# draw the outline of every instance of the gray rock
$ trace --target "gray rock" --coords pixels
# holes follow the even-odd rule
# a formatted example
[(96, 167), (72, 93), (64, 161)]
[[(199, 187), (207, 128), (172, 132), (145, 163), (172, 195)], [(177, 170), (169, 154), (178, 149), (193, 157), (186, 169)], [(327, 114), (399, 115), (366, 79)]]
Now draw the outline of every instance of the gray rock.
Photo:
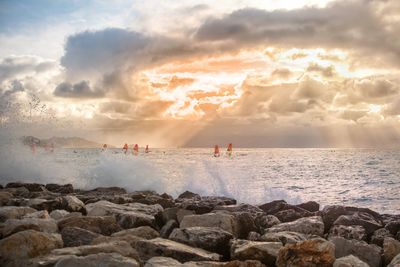
[(353, 255), (350, 255), (336, 259), (333, 265), (333, 267), (368, 267), (370, 266), (366, 263), (362, 261)]
[(385, 239), (384, 237), (383, 248), (383, 254), (384, 262), (385, 264), (389, 264), (396, 255), (400, 254), (400, 242), (390, 237), (386, 237)]
[(280, 242), (284, 245), (288, 244), (289, 243), (295, 243), (307, 240), (308, 239), (305, 235), (300, 233), (287, 231), (282, 231), (284, 232), (269, 233), (265, 233), (265, 234), (261, 236), (261, 241), (274, 242)]
[(159, 237), (160, 235), (157, 231), (152, 228), (148, 226), (141, 226), (141, 227), (124, 230), (114, 233), (111, 236), (115, 237), (127, 235), (132, 235), (145, 239), (151, 239)]
[(26, 230), (30, 229), (38, 231), (50, 233), (54, 233), (58, 232), (58, 229), (56, 221), (52, 219), (41, 219), (31, 218), (27, 218), (25, 219), (11, 219), (7, 220), (4, 224), (3, 231), (3, 236), (8, 236), (15, 233)]
[(393, 259), (387, 267), (400, 267), (400, 254), (399, 254), (394, 258)]
[(236, 240), (232, 242), (231, 251), (231, 258), (239, 260), (257, 260), (269, 266), (274, 266), (278, 255), (279, 250), (282, 248), (282, 244), (279, 242), (260, 242), (244, 240)]
[(296, 205), (296, 206), (306, 210), (310, 212), (315, 212), (319, 211), (320, 206), (319, 203), (318, 203), (314, 201), (307, 201), (309, 202), (302, 203), (298, 205)]
[(50, 217), (48, 212), (45, 210), (41, 210), (43, 211), (39, 211), (31, 213), (26, 214), (20, 219), (27, 219), (31, 218), (42, 219), (48, 219), (52, 218)]
[(214, 227), (190, 227), (186, 228), (177, 228), (170, 234), (169, 239), (194, 247), (200, 248), (223, 255), (227, 259), (229, 256), (229, 251), (230, 247), (229, 243), (233, 236), (232, 234), (219, 228)]
[(90, 267), (107, 266), (130, 267), (140, 267), (139, 262), (134, 259), (122, 256), (117, 253), (100, 253), (98, 254), (94, 254), (82, 257), (78, 257), (74, 255), (68, 256), (61, 259), (56, 263), (55, 267), (72, 267), (81, 266)]
[(64, 243), (64, 247), (71, 247), (85, 245), (89, 245), (96, 238), (100, 236), (100, 234), (94, 233), (90, 231), (81, 228), (75, 227), (66, 227), (61, 231), (61, 235)]
[(367, 235), (371, 234), (378, 229), (383, 227), (382, 223), (374, 218), (373, 216), (368, 213), (364, 212), (356, 212), (351, 215), (342, 215), (337, 218), (334, 223), (334, 225), (359, 225), (363, 226), (366, 231)]
[(74, 192), (74, 190), (72, 184), (59, 185), (57, 184), (46, 184), (45, 187), (47, 190), (52, 192), (65, 194), (69, 194)]
[(369, 244), (363, 241), (355, 240), (348, 240), (344, 238), (340, 237), (333, 237), (329, 239), (335, 246), (335, 252), (336, 258), (347, 256), (352, 254), (357, 257), (361, 260), (367, 263), (372, 267), (381, 267), (381, 248), (373, 244)]
[(237, 226), (235, 218), (233, 215), (226, 214), (220, 213), (207, 213), (209, 214), (195, 215), (188, 215), (183, 218), (180, 224), (180, 228), (197, 227), (218, 227), (236, 236), (237, 236)]
[(183, 263), (183, 264), (176, 260), (168, 257), (154, 257), (146, 262), (145, 267), (265, 267), (265, 265), (258, 261), (251, 260), (241, 261), (236, 260), (234, 261), (225, 262), (205, 261), (198, 261), (196, 262), (192, 261)]
[(365, 230), (362, 226), (358, 225), (347, 226), (343, 225), (333, 225), (329, 232), (329, 237), (339, 236), (347, 239), (366, 240), (367, 236)]
[(190, 210), (182, 209), (178, 209), (177, 212), (177, 219), (178, 223), (181, 223), (182, 220), (185, 216), (190, 215), (194, 215), (195, 213), (194, 211)]
[(27, 207), (7, 206), (3, 207), (0, 207), (0, 222), (4, 222), (9, 219), (20, 219), (27, 214), (32, 213), (37, 211), (38, 210), (28, 207)]
[(162, 217), (164, 224), (171, 220), (173, 220), (177, 221), (177, 214), (178, 208), (176, 207), (172, 207), (170, 208), (166, 208), (162, 213)]
[(58, 226), (60, 231), (66, 227), (76, 227), (80, 228), (85, 229), (92, 232), (97, 233), (104, 235), (112, 235), (110, 234), (123, 230), (117, 223), (114, 217), (110, 216), (83, 216), (81, 217), (75, 217), (65, 218), (59, 221), (58, 222)]
[(306, 216), (311, 216), (311, 215), (308, 211), (307, 214), (304, 214), (304, 212), (300, 212), (293, 209), (286, 209), (273, 214), (282, 222), (290, 222), (301, 218)]
[(0, 206), (4, 206), (8, 204), (7, 203), (13, 198), (13, 195), (10, 193), (5, 191), (0, 191)]
[(247, 240), (254, 241), (261, 241), (261, 235), (257, 232), (250, 232), (247, 237)]
[(281, 222), (276, 216), (272, 215), (263, 215), (256, 218), (255, 221), (256, 226), (258, 227), (260, 232), (264, 232), (265, 229), (281, 223)]
[(274, 226), (265, 230), (265, 233), (281, 232), (286, 231), (296, 232), (305, 234), (323, 236), (324, 232), (324, 224), (321, 217), (319, 216), (315, 216), (311, 217), (301, 218), (292, 222), (282, 223)]
[(54, 210), (49, 214), (51, 218), (53, 218), (55, 220), (60, 220), (69, 214), (71, 214), (67, 211), (63, 210)]
[(195, 248), (173, 241), (165, 239), (159, 238), (149, 240), (141, 240), (136, 242), (136, 248), (140, 255), (141, 259), (147, 260), (151, 258), (156, 256), (160, 256), (171, 257), (181, 262), (192, 261), (208, 261), (206, 260), (216, 261), (220, 260), (220, 255), (213, 253), (211, 253), (199, 248)]
[(94, 239), (91, 243), (91, 245), (96, 245), (100, 244), (105, 243), (117, 242), (124, 241), (130, 244), (131, 247), (136, 247), (136, 245), (137, 241), (142, 240), (143, 240), (143, 238), (130, 234), (126, 234), (122, 236), (100, 236)]
[(400, 231), (400, 220), (396, 220), (398, 221), (394, 221), (388, 222), (385, 226), (385, 227), (392, 235), (396, 235), (396, 233)]
[(236, 237), (239, 238), (243, 239), (247, 238), (248, 234), (253, 231), (257, 231), (258, 230), (255, 224), (255, 221), (253, 216), (248, 212), (237, 212), (232, 214), (235, 216), (237, 230), (236, 228)]
[(201, 199), (193, 198), (187, 199), (177, 199), (177, 206), (180, 208), (193, 211), (197, 214), (203, 214), (211, 212), (216, 206), (231, 205), (236, 204), (236, 200), (227, 197), (209, 196), (204, 196), (206, 197), (201, 197)]
[(390, 237), (394, 237), (390, 232), (390, 231), (384, 228), (383, 228), (376, 230), (371, 237), (371, 241), (370, 242), (371, 244), (375, 244), (381, 247), (383, 247), (383, 243), (385, 238)]
[(62, 247), (63, 243), (60, 234), (50, 234), (33, 230), (28, 230), (19, 232), (1, 240), (0, 241), (0, 266), (26, 266), (29, 259), (42, 255), (46, 254), (53, 250), (53, 249)]
[(85, 208), (85, 204), (75, 196), (68, 195), (66, 196), (61, 197), (61, 203), (62, 201), (61, 208), (70, 212), (81, 212), (85, 213), (86, 212)]
[(216, 206), (214, 209), (214, 211), (223, 210), (233, 213), (245, 212), (249, 213), (254, 217), (256, 217), (262, 215), (264, 212), (259, 207), (247, 204), (242, 203), (240, 204), (232, 205), (228, 205)]
[(160, 236), (163, 238), (168, 238), (174, 229), (179, 227), (178, 223), (174, 220), (170, 220), (161, 228), (160, 232)]

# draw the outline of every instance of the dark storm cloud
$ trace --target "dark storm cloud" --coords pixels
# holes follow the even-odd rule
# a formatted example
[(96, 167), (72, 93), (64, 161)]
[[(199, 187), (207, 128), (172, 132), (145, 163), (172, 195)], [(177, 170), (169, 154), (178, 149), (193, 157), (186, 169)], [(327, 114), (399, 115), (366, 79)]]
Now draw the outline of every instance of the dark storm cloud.
[(81, 81), (81, 82), (75, 84), (67, 83), (69, 82), (64, 82), (58, 85), (55, 90), (54, 93), (55, 96), (67, 98), (81, 98), (83, 99), (88, 98), (97, 98), (102, 97), (104, 96), (104, 92), (100, 90), (93, 90), (90, 86), (89, 82), (85, 81)]

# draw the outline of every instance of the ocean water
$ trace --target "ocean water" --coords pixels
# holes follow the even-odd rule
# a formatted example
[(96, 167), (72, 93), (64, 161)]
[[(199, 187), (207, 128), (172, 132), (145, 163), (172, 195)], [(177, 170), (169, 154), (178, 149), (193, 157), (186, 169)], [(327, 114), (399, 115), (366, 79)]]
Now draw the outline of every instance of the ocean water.
[(142, 152), (137, 156), (123, 154), (120, 149), (110, 149), (102, 153), (100, 149), (57, 149), (53, 154), (40, 150), (33, 155), (26, 147), (18, 151), (1, 149), (0, 158), (0, 182), (4, 184), (11, 181), (28, 181), (46, 183), (73, 183), (76, 188), (92, 188), (100, 186), (119, 186), (131, 190), (154, 190), (160, 193), (166, 192), (176, 197), (179, 193), (188, 190), (204, 195), (221, 195), (236, 198), (239, 202), (259, 204), (278, 199), (283, 199), (290, 203), (295, 204), (311, 200), (317, 201), (322, 205), (335, 204), (367, 207), (382, 213), (400, 214), (400, 150), (347, 149), (235, 149), (232, 157), (222, 156), (216, 159), (212, 155), (213, 150), (203, 148), (153, 149), (147, 154)]

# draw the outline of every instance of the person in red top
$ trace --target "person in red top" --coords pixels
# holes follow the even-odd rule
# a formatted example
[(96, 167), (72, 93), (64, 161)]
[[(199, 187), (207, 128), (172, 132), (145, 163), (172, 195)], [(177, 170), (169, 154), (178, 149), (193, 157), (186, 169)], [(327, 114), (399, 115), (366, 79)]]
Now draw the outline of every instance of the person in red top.
[(230, 157), (232, 154), (232, 150), (233, 148), (232, 143), (229, 143), (227, 150), (227, 155)]
[(123, 150), (125, 154), (127, 153), (128, 149), (128, 145), (126, 142), (124, 146), (123, 145)]
[(133, 149), (133, 151), (134, 155), (138, 155), (139, 149), (138, 143), (137, 145), (136, 143)]
[(217, 145), (215, 145), (214, 150), (214, 157), (219, 157), (220, 155), (219, 146)]

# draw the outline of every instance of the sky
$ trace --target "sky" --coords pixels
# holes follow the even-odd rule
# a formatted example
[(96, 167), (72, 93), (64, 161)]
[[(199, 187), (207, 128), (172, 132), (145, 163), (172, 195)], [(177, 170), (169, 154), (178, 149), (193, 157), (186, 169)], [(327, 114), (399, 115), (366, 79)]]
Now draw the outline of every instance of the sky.
[(400, 2), (396, 0), (243, 0), (196, 1), (58, 0), (0, 0), (0, 130), (15, 135), (33, 135), (45, 138), (53, 136), (79, 136), (99, 142), (120, 145), (126, 142), (155, 147), (206, 147), (233, 142), (236, 147), (366, 147), (389, 148), (400, 147)]

